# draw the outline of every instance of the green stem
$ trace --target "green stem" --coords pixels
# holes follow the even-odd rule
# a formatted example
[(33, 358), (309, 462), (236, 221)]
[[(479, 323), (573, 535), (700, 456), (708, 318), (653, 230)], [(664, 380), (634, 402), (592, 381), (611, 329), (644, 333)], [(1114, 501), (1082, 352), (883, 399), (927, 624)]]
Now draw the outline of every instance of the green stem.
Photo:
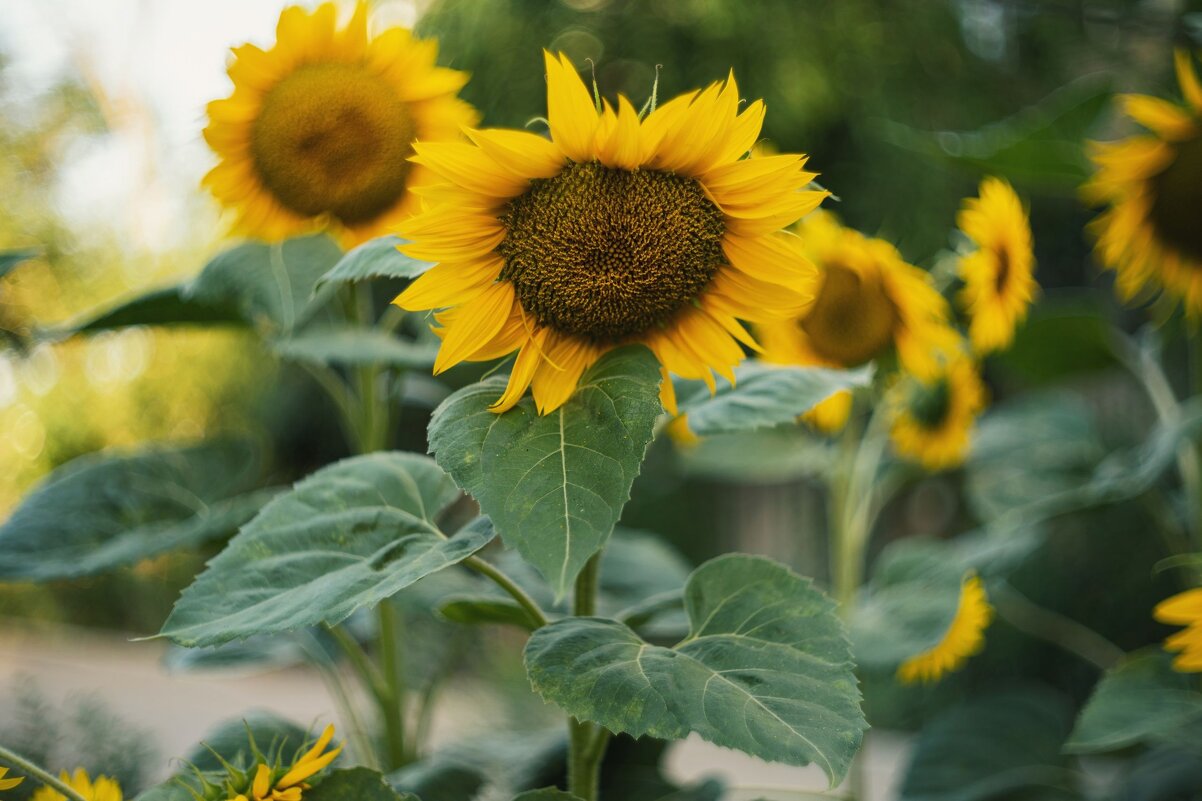
[(5, 762), (19, 771), (37, 780), (47, 787), (54, 789), (72, 801), (89, 801), (70, 786), (30, 761), (0, 746), (0, 762)]
[(992, 592), (994, 604), (999, 616), (1019, 631), (1054, 644), (1094, 665), (1104, 671), (1116, 664), (1125, 655), (1123, 650), (1093, 630), (1059, 613), (1036, 604), (1009, 586), (1003, 585)]
[(348, 660), (365, 687), (379, 704), (388, 695), (388, 686), (378, 668), (373, 664), (361, 645), (346, 629), (340, 626), (326, 626), (327, 630)]
[(378, 769), (379, 765), (361, 716), (345, 685), (344, 679), (336, 665), (329, 660), (328, 656), (311, 635), (300, 639), (301, 647), (310, 662), (319, 672), (335, 704), (338, 708), (341, 719), (347, 723), (350, 728), (348, 734), (356, 754), (369, 768)]
[[(569, 745), (568, 766), (568, 791), (584, 801), (597, 801), (599, 793), (600, 771), (610, 732), (595, 724), (569, 717), (568, 722)], [(599, 578), (600, 554), (595, 554), (586, 564), (577, 578), (574, 591), (573, 612), (575, 616), (582, 617), (595, 615)]]
[(464, 566), (489, 578), (514, 599), (527, 613), (539, 628), (549, 623), (546, 615), (534, 600), (515, 582), (507, 575), (493, 565), (478, 557), (472, 556), (462, 562)]
[(398, 620), (395, 609), (389, 600), (385, 600), (378, 605), (380, 662), (386, 685), (386, 694), (381, 703), (381, 713), (384, 719), (390, 770), (402, 767), (407, 760), (404, 706), (404, 689), (397, 643)]

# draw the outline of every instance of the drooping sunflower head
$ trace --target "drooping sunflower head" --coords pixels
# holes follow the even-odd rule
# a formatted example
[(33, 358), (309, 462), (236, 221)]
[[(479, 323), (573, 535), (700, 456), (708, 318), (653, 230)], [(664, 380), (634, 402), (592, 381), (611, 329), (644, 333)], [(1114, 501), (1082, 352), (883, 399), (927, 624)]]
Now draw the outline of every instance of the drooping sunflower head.
[[(733, 366), (743, 359), (742, 345), (758, 347), (740, 321), (764, 321), (794, 317), (810, 300), (813, 271), (801, 254), (797, 237), (780, 230), (818, 206), (827, 193), (804, 188), (814, 179), (800, 154), (744, 159), (759, 134), (765, 108), (759, 100), (741, 108), (735, 78), (675, 98), (642, 117), (625, 97), (597, 105), (567, 58), (546, 53), (550, 139), (529, 132), (506, 130), (469, 131), (470, 143), (418, 143), (416, 161), (443, 180), (421, 190), (428, 208), (400, 228), (409, 256), (438, 262), (395, 301), (408, 310), (437, 309), (442, 341), (436, 372), (462, 361), (495, 359), (518, 349), (508, 386), (493, 411), (510, 409), (530, 387), (541, 414), (556, 409), (569, 398), (583, 370), (608, 350), (627, 343), (643, 343), (655, 353), (666, 372), (713, 383), (712, 371), (733, 380)], [(673, 406), (670, 382), (664, 381), (666, 405)]]
[(1154, 618), (1161, 623), (1186, 627), (1166, 639), (1164, 647), (1168, 651), (1179, 652), (1173, 661), (1174, 669), (1181, 672), (1202, 672), (1202, 588), (1195, 588), (1169, 598), (1158, 604), (1154, 611)]
[[(939, 354), (953, 346), (957, 337), (949, 325), (950, 309), (926, 272), (905, 262), (891, 243), (867, 237), (840, 224), (833, 214), (818, 211), (804, 219), (797, 227), (805, 253), (820, 273), (815, 302), (791, 319), (769, 321), (755, 327), (763, 346), (763, 359), (774, 363), (839, 367), (857, 366), (895, 351), (905, 369), (918, 375), (933, 378), (938, 368)], [(824, 431), (839, 430), (845, 423), (851, 406), (849, 393), (839, 393), (817, 406), (806, 419)]]
[(1039, 287), (1032, 276), (1035, 266), (1031, 233), (1027, 211), (1009, 183), (996, 177), (986, 177), (981, 183), (978, 197), (966, 199), (957, 219), (959, 227), (978, 249), (960, 260), (959, 271), (965, 285), (958, 299), (970, 316), (968, 335), (973, 348), (980, 355), (1004, 349), (1012, 342), (1017, 325), (1023, 321)]
[(978, 576), (970, 573), (962, 582), (957, 608), (951, 623), (937, 644), (903, 662), (897, 672), (897, 679), (905, 684), (938, 682), (946, 674), (960, 669), (970, 657), (980, 652), (984, 645), (984, 630), (992, 623), (993, 609), (989, 603), (983, 584)]
[(235, 232), (261, 239), (276, 240), (327, 225), (348, 245), (382, 234), (419, 206), (410, 188), (421, 181), (424, 168), (409, 161), (415, 140), (458, 137), (462, 125), (475, 124), (476, 113), (455, 95), (469, 77), (464, 73), (435, 66), (437, 43), (414, 39), (408, 30), (393, 27), (374, 37), (368, 35), (366, 2), (358, 2), (347, 26), (338, 28), (335, 4), (326, 3), (309, 12), (295, 5), (281, 12), (275, 45), (266, 51), (250, 43), (234, 48), (228, 71), (235, 87), (230, 97), (209, 103), (205, 138), (220, 160), (203, 181), (221, 204), (235, 213)]
[(1202, 199), (1202, 86), (1188, 52), (1180, 49), (1175, 58), (1177, 77), (1185, 102), (1180, 104), (1152, 96), (1129, 95), (1122, 98), (1124, 112), (1149, 132), (1111, 143), (1094, 143), (1091, 157), (1098, 170), (1082, 192), (1088, 200), (1109, 207), (1090, 225), (1097, 238), (1097, 254), (1104, 265), (1116, 272), (1116, 290), (1128, 302), (1146, 288), (1160, 289), (1182, 300), (1189, 316), (1202, 315), (1202, 226), (1198, 225)]
[(899, 455), (917, 462), (930, 470), (942, 470), (962, 464), (967, 454), (976, 419), (986, 406), (986, 392), (975, 362), (964, 353), (952, 353), (933, 377), (904, 376), (891, 390), (889, 400), (893, 416), (891, 435), (894, 448)]
[[(122, 801), (123, 795), (121, 788), (115, 780), (102, 775), (92, 780), (84, 768), (78, 768), (72, 775), (64, 771), (60, 774), (60, 780), (78, 793), (86, 801)], [(53, 788), (43, 786), (34, 792), (31, 801), (66, 801), (66, 797)]]

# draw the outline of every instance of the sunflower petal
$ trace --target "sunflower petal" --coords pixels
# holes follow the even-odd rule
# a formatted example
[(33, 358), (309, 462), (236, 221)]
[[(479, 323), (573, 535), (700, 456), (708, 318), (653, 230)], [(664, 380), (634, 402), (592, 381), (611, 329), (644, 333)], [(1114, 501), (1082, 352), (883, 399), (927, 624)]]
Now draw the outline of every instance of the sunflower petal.
[(544, 51), (548, 88), (547, 99), (548, 118), (552, 139), (567, 157), (578, 162), (586, 162), (592, 159), (593, 138), (598, 122), (598, 116), (591, 97), (579, 75), (565, 54), (554, 55), (549, 51)]

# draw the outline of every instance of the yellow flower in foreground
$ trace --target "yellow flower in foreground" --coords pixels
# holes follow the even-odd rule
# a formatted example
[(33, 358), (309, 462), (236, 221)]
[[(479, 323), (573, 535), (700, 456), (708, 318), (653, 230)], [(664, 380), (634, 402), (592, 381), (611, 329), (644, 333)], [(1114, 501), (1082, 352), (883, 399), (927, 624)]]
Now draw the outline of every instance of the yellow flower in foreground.
[[(955, 346), (956, 336), (948, 324), (950, 309), (926, 272), (905, 262), (891, 243), (870, 238), (840, 224), (833, 214), (817, 211), (796, 227), (803, 241), (805, 254), (818, 269), (820, 278), (816, 301), (798, 316), (758, 325), (756, 329), (763, 346), (763, 360), (776, 363), (850, 368), (870, 361), (895, 349), (903, 366), (914, 374), (934, 378), (938, 369), (938, 353)], [(843, 428), (851, 408), (851, 395), (845, 391), (832, 396), (806, 415), (807, 421), (829, 432)]]
[(1202, 672), (1202, 588), (1192, 589), (1169, 598), (1157, 605), (1154, 611), (1154, 617), (1157, 621), (1168, 624), (1186, 626), (1183, 630), (1165, 639), (1165, 649), (1179, 653), (1172, 663), (1175, 670), (1182, 672)]
[(25, 777), (18, 776), (11, 778), (6, 778), (10, 768), (4, 767), (0, 767), (0, 791), (8, 790), (16, 787), (23, 782)]
[(981, 355), (1004, 349), (1012, 343), (1016, 326), (1024, 320), (1038, 287), (1033, 277), (1034, 259), (1031, 232), (1027, 213), (1021, 201), (1008, 182), (995, 177), (987, 177), (980, 184), (979, 197), (966, 200), (957, 220), (959, 227), (979, 248), (959, 261), (959, 272), (966, 285), (958, 298), (970, 315), (969, 338), (974, 350)]
[[(797, 238), (780, 230), (817, 207), (828, 193), (802, 190), (813, 178), (800, 154), (744, 159), (760, 132), (765, 106), (757, 100), (742, 109), (734, 77), (664, 103), (642, 119), (625, 96), (599, 110), (567, 57), (546, 53), (550, 139), (529, 132), (508, 130), (468, 131), (472, 144), (419, 142), (415, 159), (445, 180), (422, 191), (430, 206), (399, 229), (412, 243), (401, 248), (410, 256), (440, 263), (416, 280), (395, 302), (408, 310), (445, 309), (436, 316), (443, 341), (434, 369), (438, 373), (460, 362), (492, 360), (519, 349), (506, 390), (492, 408), (499, 413), (514, 406), (530, 386), (540, 414), (555, 410), (570, 397), (583, 371), (607, 351), (627, 343), (643, 343), (656, 354), (665, 372), (714, 384), (711, 369), (733, 381), (733, 368), (755, 342), (739, 322), (790, 318), (807, 304), (812, 270), (800, 255)], [(662, 384), (665, 405), (674, 410), (671, 382)]]
[(989, 603), (981, 580), (975, 575), (969, 575), (962, 583), (957, 609), (953, 620), (939, 643), (929, 649), (906, 660), (897, 670), (897, 679), (906, 684), (936, 682), (948, 673), (960, 669), (970, 657), (980, 652), (984, 645), (984, 630), (992, 623), (993, 609)]
[(228, 71), (235, 87), (230, 97), (209, 103), (205, 138), (221, 161), (202, 182), (225, 207), (236, 210), (235, 232), (267, 240), (277, 240), (327, 225), (348, 245), (388, 232), (396, 222), (415, 211), (419, 202), (407, 189), (422, 180), (423, 167), (409, 162), (415, 140), (459, 137), (460, 126), (475, 124), (476, 113), (455, 95), (469, 77), (464, 73), (435, 66), (437, 42), (414, 39), (406, 29), (392, 28), (370, 38), (367, 29), (367, 4), (359, 1), (346, 28), (337, 28), (335, 4), (326, 3), (309, 12), (298, 6), (286, 7), (279, 18), (276, 44), (267, 51), (249, 43), (235, 48)]
[(317, 741), (290, 767), (272, 767), (261, 762), (255, 770), (250, 787), (242, 793), (233, 796), (232, 801), (300, 801), (304, 791), (310, 788), (304, 781), (327, 767), (343, 751), (341, 746), (327, 751), (336, 730), (332, 724), (327, 726)]
[[(104, 776), (97, 776), (96, 781), (91, 780), (86, 771), (81, 768), (70, 775), (64, 770), (60, 775), (60, 779), (74, 790), (87, 801), (122, 801), (123, 797), (121, 789), (115, 780)], [(66, 797), (52, 788), (43, 786), (33, 793), (32, 801), (66, 801)]]
[(1199, 211), (1202, 207), (1202, 87), (1187, 50), (1178, 50), (1175, 60), (1178, 81), (1185, 100), (1185, 105), (1146, 95), (1129, 95), (1122, 98), (1123, 111), (1150, 132), (1111, 143), (1095, 143), (1091, 155), (1098, 171), (1082, 192), (1091, 201), (1110, 207), (1090, 225), (1097, 237), (1097, 253), (1105, 266), (1116, 271), (1116, 290), (1126, 302), (1146, 287), (1158, 288), (1182, 300), (1190, 317), (1202, 314), (1202, 227), (1199, 223)]
[(986, 406), (986, 392), (975, 363), (966, 354), (954, 354), (932, 379), (907, 376), (892, 390), (890, 402), (895, 408), (891, 434), (894, 447), (899, 455), (914, 460), (930, 470), (946, 469), (962, 463), (968, 452), (971, 432), (977, 418)]

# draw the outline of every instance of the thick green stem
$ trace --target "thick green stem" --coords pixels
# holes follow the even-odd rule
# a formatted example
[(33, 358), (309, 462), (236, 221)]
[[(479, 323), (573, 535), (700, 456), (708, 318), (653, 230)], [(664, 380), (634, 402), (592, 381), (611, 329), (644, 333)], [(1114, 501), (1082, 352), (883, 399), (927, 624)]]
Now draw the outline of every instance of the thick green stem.
[(489, 578), (514, 599), (526, 612), (539, 628), (549, 623), (546, 615), (534, 600), (515, 582), (507, 575), (493, 565), (478, 557), (472, 556), (462, 562), (464, 566)]
[(1124, 657), (1124, 651), (1093, 630), (1059, 613), (1036, 604), (1011, 587), (1004, 585), (993, 591), (993, 600), (999, 616), (1015, 628), (1029, 635), (1052, 643), (1092, 664), (1104, 672)]
[(386, 693), (380, 708), (384, 720), (389, 764), (390, 769), (402, 767), (407, 761), (404, 704), (404, 689), (397, 640), (398, 620), (394, 606), (387, 599), (378, 605), (380, 662), (386, 685)]
[[(584, 801), (597, 801), (599, 793), (600, 770), (610, 733), (598, 725), (568, 717), (569, 746), (568, 767), (568, 791)], [(576, 616), (591, 616), (595, 613), (599, 578), (600, 554), (596, 554), (586, 564), (577, 578), (574, 591), (573, 612)]]
[(45, 786), (54, 789), (72, 801), (89, 801), (67, 784), (32, 762), (0, 746), (0, 762), (5, 763), (40, 782)]

